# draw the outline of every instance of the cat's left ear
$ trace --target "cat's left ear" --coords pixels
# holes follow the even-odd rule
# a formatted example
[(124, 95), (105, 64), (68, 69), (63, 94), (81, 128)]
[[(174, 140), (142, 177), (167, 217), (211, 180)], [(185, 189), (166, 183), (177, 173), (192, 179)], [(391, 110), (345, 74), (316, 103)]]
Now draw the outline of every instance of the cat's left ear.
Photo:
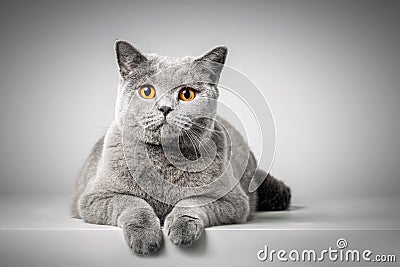
[(148, 60), (143, 54), (132, 45), (129, 43), (125, 41), (119, 40), (117, 40), (115, 44), (116, 55), (119, 68), (122, 77), (126, 76), (130, 73), (142, 63)]
[(213, 49), (202, 56), (196, 59), (195, 62), (200, 62), (207, 65), (208, 69), (211, 70), (216, 77), (214, 77), (218, 80), (226, 60), (228, 50), (227, 47), (223, 46), (218, 46)]

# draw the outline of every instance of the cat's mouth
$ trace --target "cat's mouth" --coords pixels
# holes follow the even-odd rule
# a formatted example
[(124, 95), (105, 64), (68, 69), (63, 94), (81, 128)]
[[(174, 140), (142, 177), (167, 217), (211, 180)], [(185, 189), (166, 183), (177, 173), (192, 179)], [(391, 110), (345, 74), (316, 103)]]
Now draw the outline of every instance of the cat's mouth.
[(161, 122), (156, 125), (155, 125), (153, 130), (156, 130), (154, 131), (161, 129), (166, 123), (166, 119), (164, 118)]
[(157, 132), (161, 129), (166, 130), (172, 135), (175, 131), (178, 135), (181, 130), (190, 130), (192, 126), (193, 122), (189, 117), (177, 114), (170, 113), (166, 116), (159, 114), (152, 114), (143, 119), (138, 121), (146, 132)]
[(145, 131), (144, 134), (144, 138), (147, 143), (160, 144), (163, 140), (167, 142), (171, 140), (175, 140), (176, 138), (186, 134), (187, 136), (187, 132), (191, 130), (192, 126), (192, 122), (187, 118), (182, 118), (179, 116), (172, 116), (160, 116), (146, 121), (142, 124)]

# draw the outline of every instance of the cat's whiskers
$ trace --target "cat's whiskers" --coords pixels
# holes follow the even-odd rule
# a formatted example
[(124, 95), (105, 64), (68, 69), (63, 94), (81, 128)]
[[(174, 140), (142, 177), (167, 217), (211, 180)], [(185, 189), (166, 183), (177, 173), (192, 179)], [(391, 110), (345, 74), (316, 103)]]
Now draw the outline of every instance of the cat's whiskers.
[(152, 118), (148, 118), (142, 121), (141, 124), (142, 125), (144, 129), (148, 129), (152, 127), (157, 124), (159, 124), (165, 119), (161, 116), (153, 116)]
[(139, 121), (147, 119), (149, 119), (153, 118), (157, 115), (153, 113), (146, 113), (144, 114), (135, 115), (136, 119)]
[(214, 127), (210, 127), (210, 128), (200, 124), (193, 121), (191, 123), (196, 127), (202, 129), (217, 133), (224, 133), (224, 131), (214, 129), (216, 128)]
[(200, 150), (201, 152), (200, 146), (202, 146), (201, 142), (199, 142), (197, 138), (189, 131), (186, 131), (187, 136), (192, 140), (193, 140), (193, 141), (194, 144), (198, 144), (198, 147), (197, 147), (200, 154), (201, 156), (201, 154)]
[(144, 127), (148, 124), (154, 121), (154, 118), (145, 118), (143, 119), (138, 121), (139, 124)]
[(196, 131), (191, 130), (190, 132), (196, 139), (201, 145), (206, 146), (212, 150), (213, 152), (217, 153), (217, 150), (212, 146), (206, 142), (202, 142), (204, 137), (195, 132)]
[(191, 124), (191, 119), (189, 117), (178, 114), (177, 115), (176, 114), (174, 118), (171, 119), (179, 120), (177, 121), (183, 122), (189, 125)]
[(187, 136), (182, 136), (185, 144), (185, 146), (188, 138), (196, 154), (196, 156), (197, 158), (200, 154), (200, 150), (197, 144), (198, 143), (196, 139), (190, 133), (190, 121), (186, 121), (179, 120), (175, 118), (170, 118), (169, 121), (171, 124), (183, 130), (182, 133)]
[(183, 132), (184, 133), (180, 135), (180, 138), (182, 138), (183, 143), (185, 147), (190, 147), (190, 144), (187, 143), (189, 138), (187, 135), (187, 133)]
[[(202, 142), (203, 137), (194, 130), (191, 128), (192, 124), (192, 121), (187, 117), (182, 116), (178, 116), (175, 118), (171, 118), (170, 121), (173, 125), (179, 127), (177, 128), (183, 129), (183, 132), (187, 137), (192, 144), (193, 148), (195, 149), (196, 155), (197, 157), (198, 155), (197, 150), (201, 155), (200, 150), (200, 145), (210, 158), (210, 149), (213, 152), (217, 153), (217, 152), (214, 147), (207, 143)], [(207, 130), (212, 130), (208, 128), (207, 128)]]
[(189, 130), (191, 126), (190, 123), (191, 122), (186, 122), (186, 121), (184, 122), (175, 118), (171, 118), (170, 117), (169, 122), (175, 126), (176, 126), (181, 129), (185, 130)]
[(160, 123), (160, 120), (155, 120), (151, 122), (144, 127), (144, 129), (148, 129), (151, 128), (156, 125)]
[(202, 142), (202, 141), (201, 137), (197, 136), (196, 135), (193, 131), (188, 131), (187, 133), (194, 139), (197, 144), (198, 142), (199, 147), (202, 146), (209, 157), (210, 157), (209, 149), (213, 152), (217, 153), (217, 152), (212, 146), (207, 143)]
[(198, 149), (195, 143), (190, 136), (185, 130), (184, 132), (189, 139), (190, 143), (191, 142), (196, 154), (196, 159), (199, 155), (200, 151), (198, 153)]
[[(176, 115), (177, 118), (183, 121), (185, 121), (192, 126), (196, 126), (198, 128), (213, 132), (217, 133), (218, 134), (223, 134), (224, 132), (225, 131), (217, 130), (213, 126), (207, 127), (203, 125), (198, 123), (186, 116), (180, 115)], [(212, 120), (214, 119), (209, 119)]]
[(199, 143), (199, 147), (201, 146), (207, 155), (210, 159), (213, 154), (213, 152), (217, 153), (215, 152), (217, 151), (213, 150), (213, 147), (206, 143), (202, 142), (202, 140), (201, 140), (192, 133), (194, 132), (191, 132), (191, 134), (195, 140)]

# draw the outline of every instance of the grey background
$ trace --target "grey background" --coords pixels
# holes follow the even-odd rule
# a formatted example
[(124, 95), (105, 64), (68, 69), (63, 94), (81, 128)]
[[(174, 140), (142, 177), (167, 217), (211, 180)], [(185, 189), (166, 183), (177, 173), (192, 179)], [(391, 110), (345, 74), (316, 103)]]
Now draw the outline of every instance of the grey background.
[(326, 197), (332, 198), (352, 196), (399, 196), (400, 154), (399, 87), (400, 5), (395, 1), (243, 1), (152, 2), (116, 1), (108, 3), (97, 1), (2, 1), (0, 5), (0, 194), (69, 194), (80, 166), (97, 138), (103, 134), (112, 120), (118, 77), (113, 48), (115, 39), (120, 38), (131, 41), (143, 51), (173, 56), (198, 55), (216, 45), (222, 44), (229, 47), (228, 64), (237, 68), (247, 75), (261, 88), (271, 107), (277, 128), (277, 152), (272, 172), (290, 184), (297, 200)]

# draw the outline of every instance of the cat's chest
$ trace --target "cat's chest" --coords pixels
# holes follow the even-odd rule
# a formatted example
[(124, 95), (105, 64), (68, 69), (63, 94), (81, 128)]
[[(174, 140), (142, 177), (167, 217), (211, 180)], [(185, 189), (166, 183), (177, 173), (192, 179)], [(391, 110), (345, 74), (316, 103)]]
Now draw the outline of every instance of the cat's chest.
[(174, 184), (184, 186), (197, 186), (199, 181), (203, 180), (202, 176), (200, 173), (189, 171), (185, 168), (191, 165), (190, 159), (187, 159), (186, 166), (179, 166), (176, 159), (170, 155), (166, 155), (165, 152), (159, 150), (155, 151), (148, 151), (150, 167), (160, 175), (161, 175), (163, 179)]
[(187, 154), (178, 156), (171, 154), (159, 148), (148, 147), (142, 149), (142, 153), (136, 158), (136, 164), (141, 171), (137, 173), (139, 179), (153, 181), (156, 183), (157, 179), (153, 178), (157, 178), (179, 186), (190, 187), (203, 186), (208, 184), (218, 177), (218, 173), (223, 169), (222, 162), (218, 156), (207, 162), (201, 166), (198, 161), (195, 160), (195, 157)]

